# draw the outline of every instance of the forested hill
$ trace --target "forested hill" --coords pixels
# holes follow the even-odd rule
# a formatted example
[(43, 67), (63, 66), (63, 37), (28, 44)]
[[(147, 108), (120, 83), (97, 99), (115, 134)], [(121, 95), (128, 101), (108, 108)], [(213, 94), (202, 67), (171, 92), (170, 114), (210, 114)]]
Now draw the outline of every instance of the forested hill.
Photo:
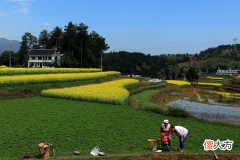
[(160, 72), (164, 70), (175, 70), (176, 74), (180, 71), (180, 69), (185, 67), (189, 65), (192, 66), (194, 65), (197, 68), (202, 72), (208, 72), (209, 74), (216, 71), (219, 66), (222, 69), (240, 69), (240, 63), (238, 63), (240, 60), (240, 51), (236, 51), (235, 49), (240, 49), (240, 44), (236, 44), (236, 48), (232, 45), (221, 45), (217, 47), (212, 47), (200, 52), (199, 54), (191, 55), (187, 53), (183, 54), (173, 54), (151, 55), (150, 54), (146, 55), (138, 52), (129, 52), (123, 51), (115, 52), (111, 52), (103, 54), (103, 70), (107, 71), (112, 70), (118, 71), (129, 74), (131, 73), (136, 74), (151, 75), (155, 75)]
[(195, 57), (202, 60), (205, 60), (209, 58), (228, 58), (228, 59), (240, 61), (240, 44), (236, 44), (236, 48), (234, 48), (234, 45), (230, 45), (231, 44), (227, 45), (221, 45), (217, 47), (212, 47), (200, 52), (199, 54), (195, 54)]
[(180, 54), (172, 55), (168, 54), (168, 55), (164, 54), (160, 55), (153, 55), (151, 56), (150, 54), (146, 55), (142, 53), (138, 52), (132, 52), (121, 51), (117, 52), (112, 52), (103, 54), (103, 69), (107, 71), (108, 70), (112, 70), (119, 71), (123, 73), (133, 73), (137, 74), (146, 73), (152, 74), (151, 73), (159, 72), (162, 69), (172, 65), (172, 66), (178, 64), (176, 63), (181, 63), (189, 61), (189, 57), (188, 53), (184, 54)]

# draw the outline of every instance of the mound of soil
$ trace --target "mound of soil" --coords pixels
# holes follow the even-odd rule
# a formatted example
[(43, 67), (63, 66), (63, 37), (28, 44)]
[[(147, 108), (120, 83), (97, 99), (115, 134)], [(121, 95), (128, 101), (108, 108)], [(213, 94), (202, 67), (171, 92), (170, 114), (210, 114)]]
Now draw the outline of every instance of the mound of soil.
[[(108, 158), (107, 156), (102, 158), (98, 157), (94, 158), (95, 157), (91, 157), (91, 160), (160, 160), (158, 159), (165, 160), (216, 160), (216, 158), (213, 153), (209, 155), (198, 155), (190, 153), (153, 153), (148, 156), (141, 156), (123, 157), (118, 157)], [(240, 156), (239, 154), (235, 155), (222, 155), (222, 153), (217, 153), (218, 160), (240, 160)], [(60, 157), (58, 158), (66, 159), (66, 158), (74, 159), (83, 158), (80, 156), (73, 156), (75, 157), (68, 156), (64, 157)]]
[(233, 87), (240, 88), (240, 84), (239, 83), (233, 84), (232, 81), (229, 81), (225, 83), (222, 85), (229, 87)]
[[(124, 157), (106, 158), (101, 158), (100, 160), (136, 160), (147, 160), (145, 159), (154, 160), (160, 160), (158, 159), (165, 160), (216, 160), (215, 156), (214, 155), (210, 156), (204, 155), (200, 156), (190, 155), (180, 155), (164, 153), (165, 154), (153, 154), (149, 156), (140, 156), (128, 157)], [(220, 155), (222, 156), (218, 156), (218, 160), (240, 160), (240, 156), (226, 155)], [(98, 158), (95, 160), (99, 160), (100, 159)]]
[(162, 90), (175, 89), (177, 88), (177, 85), (173, 84), (167, 84), (167, 86), (160, 88), (157, 90)]

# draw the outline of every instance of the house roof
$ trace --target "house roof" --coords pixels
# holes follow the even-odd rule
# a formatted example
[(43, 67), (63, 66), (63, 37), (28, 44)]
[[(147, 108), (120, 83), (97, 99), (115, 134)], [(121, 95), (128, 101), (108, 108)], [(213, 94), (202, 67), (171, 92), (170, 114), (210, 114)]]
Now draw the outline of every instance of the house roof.
[(33, 49), (29, 51), (28, 55), (50, 55), (54, 54), (56, 50), (54, 49)]

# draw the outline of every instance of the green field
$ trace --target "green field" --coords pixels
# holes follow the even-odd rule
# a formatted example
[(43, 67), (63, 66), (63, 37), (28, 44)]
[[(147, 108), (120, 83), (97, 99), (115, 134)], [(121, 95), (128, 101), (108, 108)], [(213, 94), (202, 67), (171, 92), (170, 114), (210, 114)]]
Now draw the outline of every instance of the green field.
[[(216, 139), (224, 140), (229, 139), (234, 141), (233, 148), (231, 151), (226, 151), (216, 150), (216, 152), (239, 153), (240, 147), (240, 131), (239, 126), (227, 124), (210, 122), (172, 117), (162, 115), (133, 108), (127, 104), (121, 105), (115, 105), (109, 104), (74, 101), (61, 99), (36, 96), (34, 97), (0, 101), (0, 159), (15, 159), (23, 154), (32, 154), (35, 158), (39, 158), (39, 154), (37, 151), (38, 144), (42, 142), (48, 142), (54, 145), (56, 152), (56, 159), (59, 156), (72, 156), (74, 150), (81, 150), (83, 155), (87, 156), (93, 148), (97, 145), (108, 154), (120, 154), (135, 153), (142, 154), (148, 152), (147, 138), (160, 138), (159, 133), (160, 125), (164, 119), (169, 119), (172, 125), (180, 125), (186, 127), (189, 131), (190, 135), (186, 142), (186, 146), (184, 152), (193, 153), (206, 153), (203, 148), (203, 142), (207, 139), (218, 140)], [(173, 135), (172, 149), (178, 148), (179, 144), (179, 140), (177, 136)]]

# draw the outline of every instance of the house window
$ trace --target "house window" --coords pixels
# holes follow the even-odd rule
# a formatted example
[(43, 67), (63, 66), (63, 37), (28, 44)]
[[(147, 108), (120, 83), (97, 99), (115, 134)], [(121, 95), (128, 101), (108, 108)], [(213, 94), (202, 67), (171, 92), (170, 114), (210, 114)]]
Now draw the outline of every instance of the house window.
[(42, 60), (42, 57), (38, 57), (38, 60)]
[(48, 57), (48, 60), (51, 60), (51, 57)]
[(35, 57), (31, 57), (32, 60), (35, 60)]

